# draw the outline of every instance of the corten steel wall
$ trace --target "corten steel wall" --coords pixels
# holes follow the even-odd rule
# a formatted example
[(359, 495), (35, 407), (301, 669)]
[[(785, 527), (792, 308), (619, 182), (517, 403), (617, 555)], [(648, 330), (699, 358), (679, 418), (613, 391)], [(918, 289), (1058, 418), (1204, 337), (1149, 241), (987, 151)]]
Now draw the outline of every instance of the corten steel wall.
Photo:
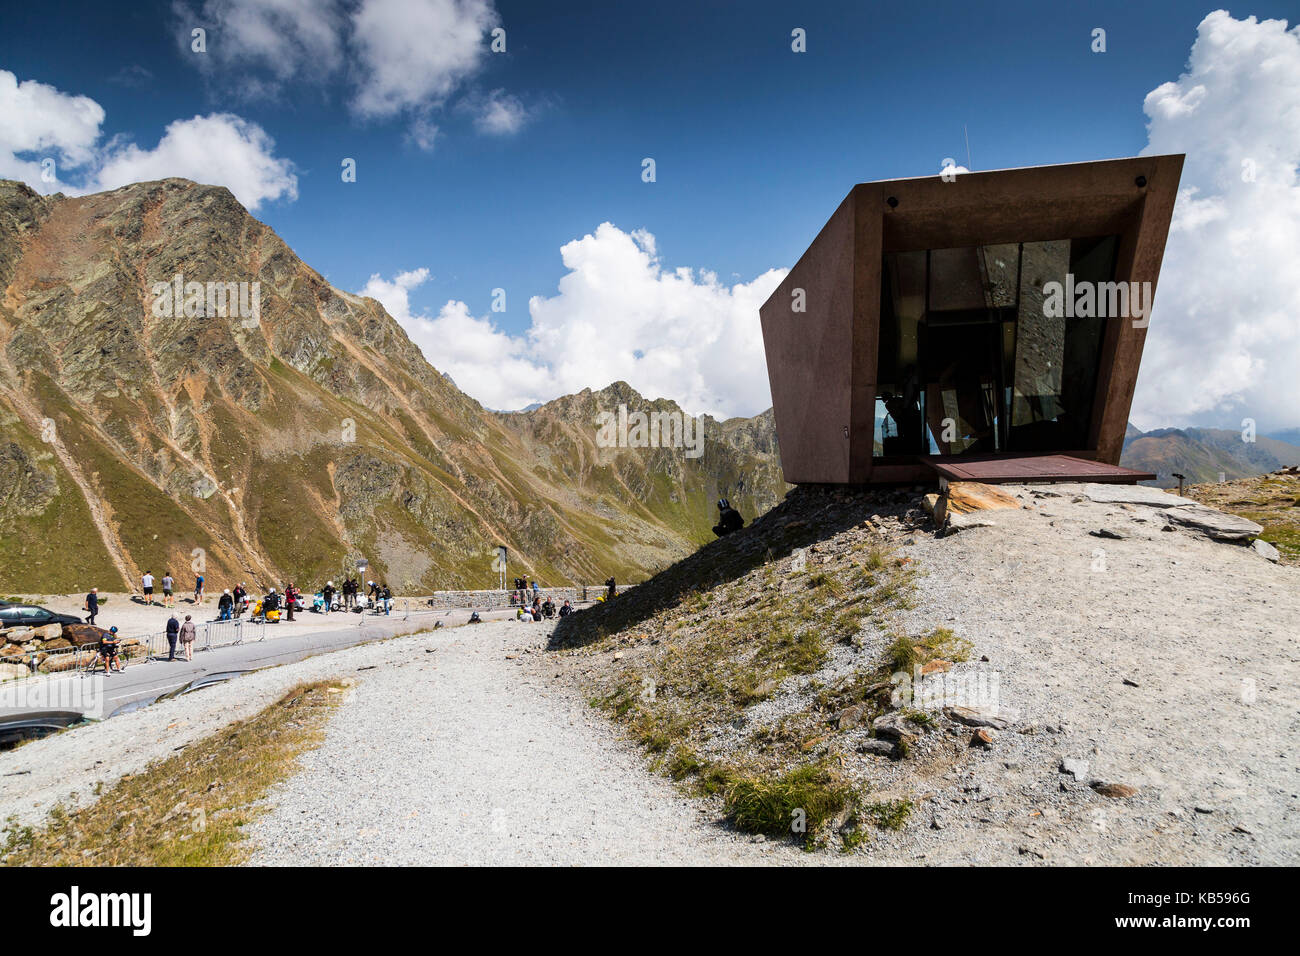
[[(1119, 234), (1115, 282), (1157, 282), (1184, 156), (1170, 155), (956, 175), (951, 183), (937, 176), (856, 185), (760, 312), (784, 476), (791, 483), (852, 483), (919, 479), (931, 474), (924, 465), (875, 465), (872, 460), (882, 257), (886, 253)], [(1147, 328), (1126, 317), (1108, 317), (1087, 448), (1058, 450), (1112, 464), (1118, 464)], [(803, 290), (806, 312), (793, 312), (795, 290)]]

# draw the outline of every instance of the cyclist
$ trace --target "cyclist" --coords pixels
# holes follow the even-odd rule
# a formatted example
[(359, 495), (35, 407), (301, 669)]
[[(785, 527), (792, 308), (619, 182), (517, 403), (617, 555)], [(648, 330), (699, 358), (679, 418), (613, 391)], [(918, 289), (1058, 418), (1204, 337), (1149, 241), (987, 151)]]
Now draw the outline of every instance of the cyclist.
[(99, 650), (106, 674), (111, 673), (115, 666), (119, 673), (125, 668), (118, 656), (118, 651), (121, 642), (118, 636), (118, 628), (114, 625), (100, 640)]

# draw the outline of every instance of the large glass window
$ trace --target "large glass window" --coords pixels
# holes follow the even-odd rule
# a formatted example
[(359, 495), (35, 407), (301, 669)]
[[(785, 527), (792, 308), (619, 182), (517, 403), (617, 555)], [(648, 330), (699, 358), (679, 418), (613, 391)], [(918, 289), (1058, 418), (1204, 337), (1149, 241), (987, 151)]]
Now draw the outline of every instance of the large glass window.
[(876, 456), (931, 454), (947, 455), (1082, 450), (1087, 444), (1105, 317), (1070, 318), (1045, 305), (1055, 281), (1064, 289), (1113, 280), (1117, 236), (892, 253), (884, 256), (876, 406)]

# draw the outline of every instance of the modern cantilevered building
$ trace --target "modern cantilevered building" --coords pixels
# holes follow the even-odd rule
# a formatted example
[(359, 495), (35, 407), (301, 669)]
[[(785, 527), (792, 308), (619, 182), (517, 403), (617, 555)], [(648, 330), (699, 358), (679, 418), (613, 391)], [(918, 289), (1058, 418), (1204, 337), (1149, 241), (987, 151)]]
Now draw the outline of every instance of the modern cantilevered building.
[(1170, 155), (856, 184), (760, 312), (783, 470), (791, 483), (867, 483), (970, 478), (987, 481), (1071, 479), (1133, 481), (1152, 476), (1117, 467), (1184, 156)]

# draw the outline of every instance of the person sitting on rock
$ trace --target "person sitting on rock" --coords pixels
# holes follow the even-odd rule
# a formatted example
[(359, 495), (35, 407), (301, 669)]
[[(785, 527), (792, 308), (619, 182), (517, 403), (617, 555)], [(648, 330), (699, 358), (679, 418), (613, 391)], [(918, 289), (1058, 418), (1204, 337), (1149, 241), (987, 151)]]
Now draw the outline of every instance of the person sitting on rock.
[(720, 537), (744, 527), (744, 519), (730, 504), (727, 499), (723, 498), (716, 503), (719, 510), (719, 524), (713, 527), (714, 534)]

